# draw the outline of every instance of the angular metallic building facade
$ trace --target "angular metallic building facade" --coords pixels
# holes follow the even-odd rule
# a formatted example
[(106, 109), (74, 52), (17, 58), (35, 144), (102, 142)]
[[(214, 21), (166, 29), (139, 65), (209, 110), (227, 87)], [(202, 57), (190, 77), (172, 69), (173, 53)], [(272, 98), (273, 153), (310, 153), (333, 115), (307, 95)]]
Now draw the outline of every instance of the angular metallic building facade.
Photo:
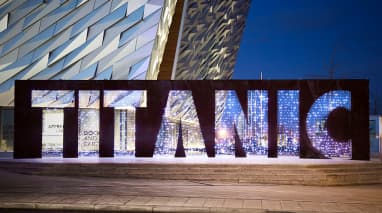
[[(231, 77), (249, 5), (249, 0), (229, 0), (225, 1), (195, 0), (87, 0), (62, 1), (52, 0), (4, 1), (0, 7), (0, 106), (13, 106), (13, 99), (14, 81), (19, 79), (50, 80), (122, 80), (139, 79), (156, 80), (159, 74), (162, 79), (227, 79)], [(164, 59), (168, 65), (162, 63)]]
[(239, 46), (244, 27), (247, 11), (249, 7), (249, 0), (235, 0), (221, 1), (217, 0), (209, 1), (189, 0), (187, 6), (181, 32), (181, 37), (178, 52), (176, 67), (172, 73), (172, 79), (182, 80), (197, 79), (209, 79), (213, 80), (218, 79), (230, 79), (232, 75)]
[[(1, 143), (5, 143), (0, 150), (9, 150), (11, 136), (4, 140), (4, 135), (12, 135), (10, 128), (12, 117), (12, 108), (14, 104), (14, 80), (114, 80), (199, 79), (229, 79), (232, 75), (234, 65), (249, 6), (251, 0), (108, 0), (9, 0), (0, 2), (0, 105)], [(64, 93), (60, 96), (50, 93), (41, 95), (45, 97), (53, 97), (44, 99), (48, 108), (50, 102), (67, 100), (68, 94)], [(42, 100), (37, 97), (35, 103)]]

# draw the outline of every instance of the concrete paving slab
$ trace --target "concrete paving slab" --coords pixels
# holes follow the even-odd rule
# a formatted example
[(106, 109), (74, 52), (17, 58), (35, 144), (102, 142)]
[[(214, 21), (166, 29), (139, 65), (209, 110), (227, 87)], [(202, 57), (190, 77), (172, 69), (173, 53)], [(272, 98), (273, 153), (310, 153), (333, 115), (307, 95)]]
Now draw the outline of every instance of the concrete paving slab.
[(238, 209), (243, 207), (243, 200), (237, 199), (225, 199), (223, 207), (228, 208), (234, 208)]
[(205, 198), (189, 198), (184, 205), (185, 206), (193, 206), (202, 207), (206, 200)]
[(136, 197), (126, 203), (126, 205), (144, 205), (149, 202), (154, 198), (152, 197)]
[(262, 200), (262, 209), (272, 210), (272, 211), (276, 210), (278, 211), (282, 210), (281, 203), (281, 201), (271, 200)]
[(298, 201), (293, 201), (290, 200), (286, 201), (281, 201), (281, 205), (282, 209), (293, 211), (301, 211), (304, 209), (299, 205)]
[(187, 201), (189, 200), (189, 198), (175, 197), (170, 197), (168, 202), (167, 205), (172, 206), (184, 206)]
[(170, 200), (169, 197), (154, 197), (154, 198), (150, 200), (150, 201), (146, 203), (146, 205), (155, 206), (166, 206), (166, 205), (169, 201)]
[(294, 186), (286, 185), (223, 183), (215, 182), (203, 182), (157, 180), (81, 177), (58, 177), (18, 174), (4, 171), (0, 169), (0, 212), (13, 212), (17, 210), (54, 212), (59, 211), (96, 212), (252, 212), (382, 212), (382, 185), (332, 186), (328, 187), (312, 186)]
[(303, 210), (310, 211), (316, 211), (320, 212), (321, 210), (321, 206), (320, 202), (316, 201), (306, 201), (302, 202), (299, 202), (299, 204), (302, 208)]
[(336, 203), (321, 203), (321, 210), (324, 212), (346, 212)]
[(206, 199), (205, 204), (204, 202), (204, 207), (223, 207), (224, 201), (224, 199)]
[(361, 212), (361, 209), (359, 207), (358, 208), (356, 204), (350, 204), (338, 203), (338, 206), (345, 212), (353, 213), (357, 212)]
[(261, 201), (262, 200), (243, 200), (243, 208), (259, 209), (261, 209), (262, 208)]

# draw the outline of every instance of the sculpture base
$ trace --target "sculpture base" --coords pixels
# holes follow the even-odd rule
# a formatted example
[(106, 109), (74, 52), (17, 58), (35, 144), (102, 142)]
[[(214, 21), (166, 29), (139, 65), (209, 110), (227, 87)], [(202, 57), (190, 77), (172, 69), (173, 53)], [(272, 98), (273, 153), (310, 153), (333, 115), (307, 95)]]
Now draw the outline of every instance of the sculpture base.
[(256, 183), (267, 184), (319, 185), (325, 186), (336, 185), (371, 184), (382, 183), (382, 162), (377, 159), (369, 161), (358, 161), (339, 159), (301, 159), (294, 157), (289, 157), (269, 158), (261, 156), (249, 156), (246, 158), (236, 158), (231, 156), (211, 158), (203, 157), (191, 157), (184, 158), (165, 157), (143, 158), (137, 158), (133, 157), (125, 158), (80, 158), (72, 159), (54, 158), (32, 159), (0, 159), (0, 168), (11, 172), (36, 175), (59, 176), (82, 176), (147, 179), (187, 180), (191, 181), (214, 182)]

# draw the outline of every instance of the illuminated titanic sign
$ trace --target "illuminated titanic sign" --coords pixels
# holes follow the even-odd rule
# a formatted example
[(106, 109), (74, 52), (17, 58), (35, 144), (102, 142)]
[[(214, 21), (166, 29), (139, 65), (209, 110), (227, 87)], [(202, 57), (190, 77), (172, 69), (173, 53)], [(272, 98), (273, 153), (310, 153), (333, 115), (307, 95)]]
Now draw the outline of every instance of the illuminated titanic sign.
[(369, 159), (368, 108), (368, 80), (297, 80), (263, 81), (250, 80), (212, 81), (203, 81), (17, 81), (15, 98), (15, 158), (22, 158), (52, 156), (74, 157), (83, 156), (96, 156), (105, 157), (134, 155), (138, 157), (151, 157), (155, 155), (170, 155), (180, 157), (195, 155), (203, 155), (211, 157), (218, 155), (233, 155), (237, 157), (244, 157), (248, 155), (267, 155), (272, 158), (281, 155), (299, 156), (303, 158), (315, 158), (338, 157), (363, 160)]

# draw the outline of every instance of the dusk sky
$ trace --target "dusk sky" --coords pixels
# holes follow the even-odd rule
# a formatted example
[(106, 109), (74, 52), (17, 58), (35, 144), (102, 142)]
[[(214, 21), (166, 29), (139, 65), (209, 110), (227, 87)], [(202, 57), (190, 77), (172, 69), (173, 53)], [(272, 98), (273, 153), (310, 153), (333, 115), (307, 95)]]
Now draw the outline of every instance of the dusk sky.
[(361, 78), (370, 80), (370, 114), (375, 114), (375, 105), (377, 105), (377, 112), (382, 115), (382, 1), (377, 0), (252, 0), (233, 77), (235, 79), (259, 79), (261, 71), (264, 79), (329, 79), (329, 69), (334, 72), (334, 78)]

